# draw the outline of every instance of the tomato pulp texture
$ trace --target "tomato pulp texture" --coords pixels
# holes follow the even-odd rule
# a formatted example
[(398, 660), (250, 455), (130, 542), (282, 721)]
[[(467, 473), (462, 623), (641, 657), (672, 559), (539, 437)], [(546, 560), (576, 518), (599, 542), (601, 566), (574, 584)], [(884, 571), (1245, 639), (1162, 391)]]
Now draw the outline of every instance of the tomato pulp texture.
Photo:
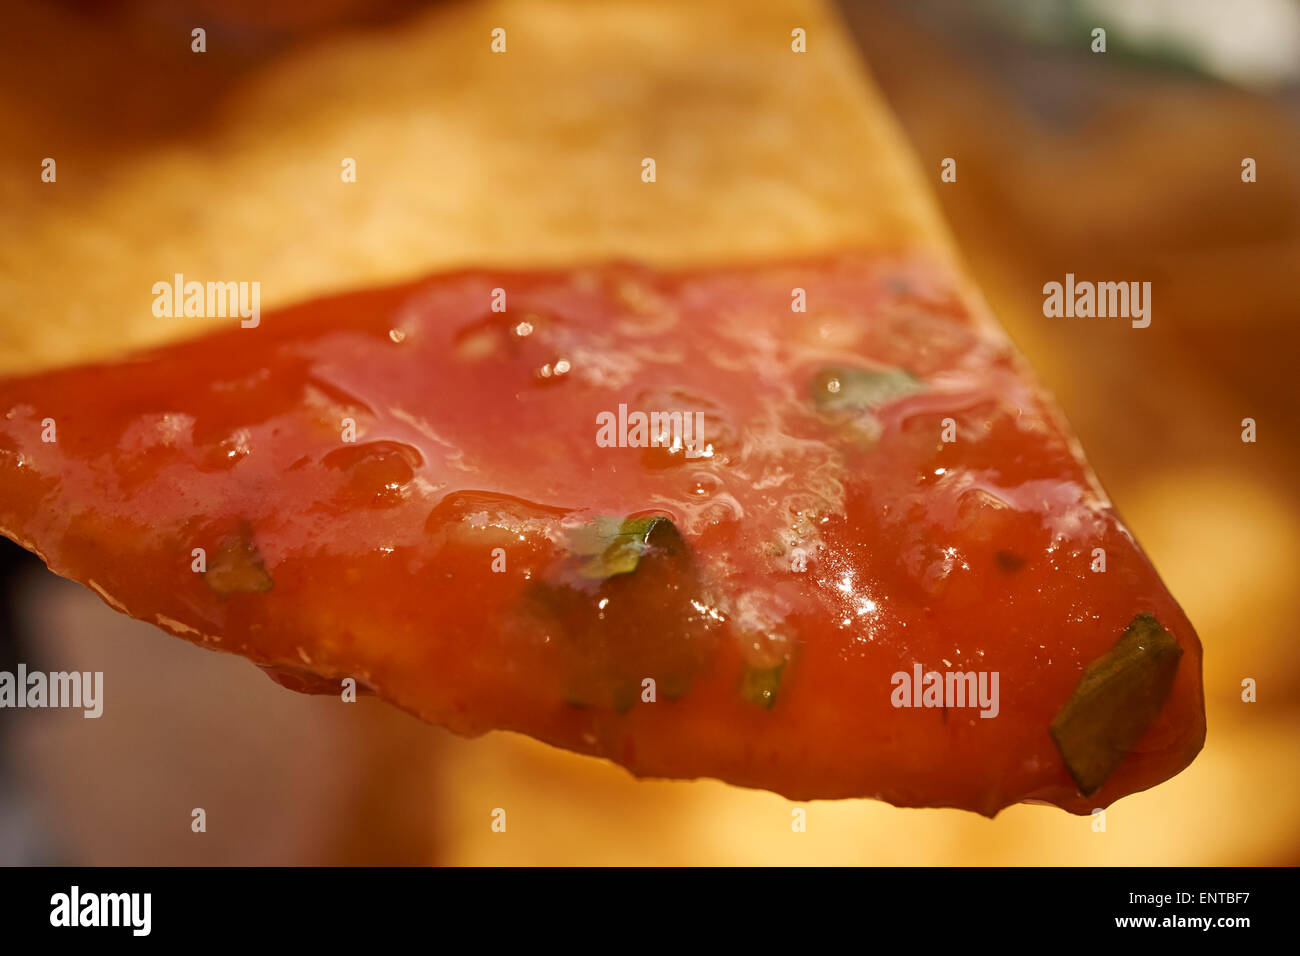
[[(627, 265), (550, 272), (464, 272), (314, 302), (125, 361), (64, 370), (0, 383), (0, 529), (118, 609), (200, 645), (245, 655), (297, 689), (338, 691), (346, 677), (426, 719), (468, 736), (501, 728), (616, 761), (640, 776), (713, 777), (798, 798), (874, 797), (902, 806), (954, 806), (988, 814), (1030, 798), (1082, 813), (1177, 774), (1199, 751), (1204, 734), (1199, 642), (1192, 627), (1112, 508), (1051, 401), (1004, 338), (969, 312), (943, 268), (910, 258), (847, 256), (824, 261), (667, 274)], [(1116, 644), (1141, 614), (1154, 618), (1168, 665), (1084, 694), (1085, 668), (1128, 672)], [(683, 413), (698, 426), (688, 448), (668, 417), (637, 431), (635, 413)], [(929, 673), (972, 675), (923, 698)], [(997, 701), (959, 700), (954, 690), (995, 689)], [(1092, 750), (1069, 754), (1071, 734)]]

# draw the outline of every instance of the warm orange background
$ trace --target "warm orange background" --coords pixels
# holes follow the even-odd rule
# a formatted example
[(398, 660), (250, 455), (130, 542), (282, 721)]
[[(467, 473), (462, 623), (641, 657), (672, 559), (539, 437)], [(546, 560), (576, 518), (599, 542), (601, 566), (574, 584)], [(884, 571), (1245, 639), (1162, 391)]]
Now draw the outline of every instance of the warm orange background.
[[(87, 721), (68, 713), (12, 714), (16, 765), (39, 826), (64, 861), (92, 863), (436, 862), (441, 863), (1300, 864), (1300, 659), (1294, 623), (1300, 619), (1300, 502), (1295, 490), (1300, 296), (1300, 127), (1295, 96), (1261, 96), (1200, 78), (1060, 50), (1015, 60), (1011, 41), (944, 33), (892, 4), (849, 4), (849, 21), (932, 182), (972, 273), (997, 314), (1062, 403), (1110, 494), (1202, 635), (1209, 731), (1205, 752), (1179, 777), (1109, 808), (1105, 832), (1053, 808), (1016, 806), (992, 821), (957, 811), (900, 810), (870, 801), (809, 803), (807, 833), (791, 833), (789, 801), (716, 783), (636, 782), (618, 768), (502, 733), (464, 742), (371, 700), (349, 707), (283, 692), (241, 660), (203, 652), (110, 612), (91, 593), (46, 575), (31, 578), (24, 609), (41, 642), (28, 657), (33, 666), (105, 670), (113, 720)], [(1153, 281), (1154, 323), (1140, 332), (1117, 322), (1043, 319), (1041, 285), (1069, 271), (1081, 277)], [(158, 89), (149, 106), (121, 120), (136, 139), (159, 117), (190, 115)], [(246, 53), (253, 64), (295, 40), (279, 25)], [(323, 17), (306, 42), (327, 42), (354, 29)], [(189, 810), (200, 805), (208, 812), (208, 833), (189, 833)], [(1239, 164), (1246, 155), (1258, 161), (1259, 183), (1242, 184)], [(939, 161), (958, 158), (958, 183), (939, 183)], [(1240, 442), (1241, 418), (1259, 422), (1258, 444)], [(113, 137), (103, 117), (85, 120), (86, 136)], [(201, 93), (218, 100), (230, 78), (212, 75)], [(1244, 677), (1258, 681), (1258, 703), (1240, 701)], [(508, 832), (491, 833), (490, 813), (506, 808)]]

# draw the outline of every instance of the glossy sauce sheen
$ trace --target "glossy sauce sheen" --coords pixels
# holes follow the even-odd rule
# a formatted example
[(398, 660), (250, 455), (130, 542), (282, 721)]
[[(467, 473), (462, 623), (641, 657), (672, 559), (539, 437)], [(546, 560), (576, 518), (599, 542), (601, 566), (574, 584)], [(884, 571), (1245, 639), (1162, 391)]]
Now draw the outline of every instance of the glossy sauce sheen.
[[(0, 529), (120, 609), (201, 645), (245, 655), (300, 689), (336, 692), (348, 676), (408, 710), (465, 735), (504, 728), (619, 762), (641, 776), (717, 777), (799, 798), (876, 797), (904, 806), (957, 806), (987, 814), (1029, 798), (1085, 812), (1176, 774), (1204, 740), (1199, 643), (1193, 629), (1108, 503), (1049, 400), (1004, 340), (970, 315), (940, 268), (913, 260), (851, 256), (812, 263), (668, 274), (627, 266), (538, 273), (467, 272), (319, 301), (121, 363), (71, 369), (0, 384)], [(1098, 793), (1080, 797), (1047, 730), (1088, 664), (1106, 652), (1138, 613), (1151, 612), (1184, 650), (1168, 702)], [(627, 410), (701, 412), (710, 454), (690, 461), (678, 448), (599, 447), (596, 416)], [(922, 670), (999, 672), (999, 709), (894, 707), (892, 674)], [(631, 516), (658, 516), (633, 571), (604, 577), (583, 532)], [(835, 407), (836, 374), (903, 369), (916, 383), (863, 414)], [(793, 289), (805, 289), (808, 312), (791, 311)], [(1106, 572), (1092, 572), (1093, 548), (1106, 549)], [(57, 442), (40, 440), (45, 418), (56, 420)], [(207, 572), (193, 571), (193, 548), (205, 549)], [(506, 312), (490, 311), (496, 288), (506, 292)], [(643, 678), (655, 679), (656, 701), (645, 702)], [(948, 418), (957, 440), (940, 440)]]

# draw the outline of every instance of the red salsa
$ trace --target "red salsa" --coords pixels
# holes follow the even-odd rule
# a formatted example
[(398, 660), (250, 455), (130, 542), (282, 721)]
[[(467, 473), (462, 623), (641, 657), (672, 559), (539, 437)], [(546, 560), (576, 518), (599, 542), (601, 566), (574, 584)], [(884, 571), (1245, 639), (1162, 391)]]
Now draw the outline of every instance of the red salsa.
[(78, 367), (0, 383), (0, 530), (121, 610), (198, 644), (245, 655), (297, 689), (337, 692), (344, 677), (459, 734), (509, 729), (618, 762), (640, 776), (716, 777), (798, 798), (875, 797), (903, 806), (956, 806), (987, 814), (1029, 798), (1084, 812), (1176, 774), (1199, 750), (1204, 734), (1199, 640), (1106, 498), (1056, 409), (1003, 336), (973, 315), (941, 267), (908, 258), (847, 256), (813, 262), (674, 273), (623, 265), (550, 272), (469, 271), (317, 301), (117, 363)]

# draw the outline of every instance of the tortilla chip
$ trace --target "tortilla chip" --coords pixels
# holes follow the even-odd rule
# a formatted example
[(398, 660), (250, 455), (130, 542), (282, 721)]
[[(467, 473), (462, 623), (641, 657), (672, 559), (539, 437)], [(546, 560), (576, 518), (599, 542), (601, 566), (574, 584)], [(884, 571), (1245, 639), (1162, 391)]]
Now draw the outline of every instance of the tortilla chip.
[[(191, 53), (186, 29), (152, 65), (104, 59), (104, 27), (48, 20), (59, 12), (24, 12), (31, 43), (21, 62), (39, 62), (42, 44), (58, 43), (62, 62), (104, 63), (105, 69), (44, 73), (46, 83), (0, 85), (0, 119), (10, 139), (0, 174), (0, 375), (118, 355), (229, 324), (229, 318), (155, 318), (151, 288), (177, 274), (201, 281), (260, 281), (263, 309), (339, 290), (369, 286), (463, 265), (560, 265), (627, 257), (658, 265), (692, 265), (813, 255), (849, 247), (919, 248), (949, 257), (949, 239), (898, 128), (869, 82), (837, 16), (817, 0), (709, 3), (497, 0), (435, 7), (407, 23), (318, 39), (260, 66), (205, 114), (197, 93), (191, 123), (150, 127), (148, 96), (160, 86), (208, 90), (202, 75), (235, 57), (237, 37), (213, 30), (206, 54)], [(41, 161), (48, 156), (57, 162), (57, 182), (41, 182)], [(493, 53), (491, 30), (506, 30), (506, 53)], [(343, 159), (356, 160), (356, 183), (342, 182)], [(807, 53), (792, 50), (794, 30), (805, 30)], [(641, 181), (645, 158), (655, 159), (655, 182)], [(97, 116), (102, 99), (112, 100), (113, 123)]]

